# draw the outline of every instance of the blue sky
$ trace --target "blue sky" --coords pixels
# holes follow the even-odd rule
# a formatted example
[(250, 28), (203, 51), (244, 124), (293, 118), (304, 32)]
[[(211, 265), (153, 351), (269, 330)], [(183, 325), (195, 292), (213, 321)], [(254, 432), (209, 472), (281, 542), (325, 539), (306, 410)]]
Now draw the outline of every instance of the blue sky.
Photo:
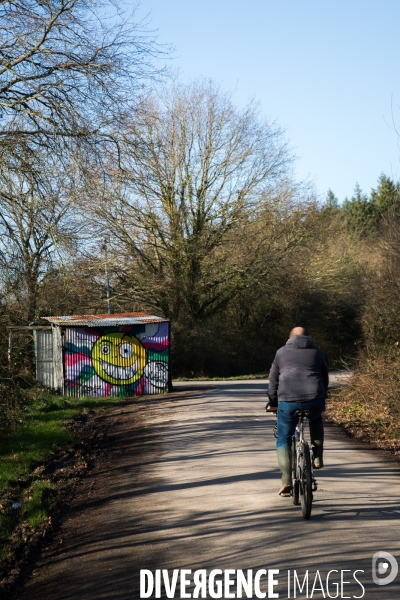
[(330, 187), (341, 201), (352, 194), (356, 181), (368, 194), (375, 185), (381, 172), (400, 180), (400, 151), (398, 137), (393, 129), (393, 117), (400, 130), (400, 0), (390, 0), (224, 0), (143, 0), (136, 17), (150, 16), (151, 29), (158, 29), (159, 42), (172, 44), (175, 49), (172, 66), (179, 70), (183, 81), (203, 76), (213, 78), (229, 90), (237, 90), (234, 97), (237, 105), (244, 105), (251, 96), (259, 101), (263, 113), (284, 128), (297, 157), (295, 168), (297, 179), (312, 179), (322, 199)]

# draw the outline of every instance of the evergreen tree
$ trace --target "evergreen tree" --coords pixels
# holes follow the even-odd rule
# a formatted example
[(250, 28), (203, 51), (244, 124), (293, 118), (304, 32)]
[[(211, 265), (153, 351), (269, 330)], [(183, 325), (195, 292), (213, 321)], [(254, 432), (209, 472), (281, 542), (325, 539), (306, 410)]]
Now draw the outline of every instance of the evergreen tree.
[(335, 209), (339, 208), (339, 204), (338, 199), (335, 195), (333, 191), (330, 189), (328, 189), (325, 202), (325, 207), (331, 209)]
[(367, 195), (363, 193), (358, 183), (356, 183), (353, 196), (350, 200), (346, 199), (343, 204), (343, 212), (346, 224), (349, 230), (363, 237), (370, 237), (376, 233), (380, 217), (379, 209), (377, 207), (376, 203), (371, 202)]
[(400, 190), (399, 183), (395, 184), (394, 181), (382, 173), (378, 181), (377, 189), (372, 189), (371, 194), (371, 202), (374, 204), (383, 217), (389, 210), (393, 210), (397, 213), (400, 208)]

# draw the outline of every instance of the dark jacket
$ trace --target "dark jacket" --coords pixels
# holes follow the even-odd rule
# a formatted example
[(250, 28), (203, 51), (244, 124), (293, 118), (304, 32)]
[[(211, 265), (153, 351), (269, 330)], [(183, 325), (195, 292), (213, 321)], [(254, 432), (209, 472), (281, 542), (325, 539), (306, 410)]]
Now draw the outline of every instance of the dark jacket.
[(280, 348), (277, 352), (269, 374), (269, 387), (268, 394), (271, 406), (276, 406), (278, 401), (307, 401), (325, 397), (327, 392), (329, 380), (328, 371), (323, 354), (314, 344), (308, 336), (298, 335), (289, 339), (284, 347)]

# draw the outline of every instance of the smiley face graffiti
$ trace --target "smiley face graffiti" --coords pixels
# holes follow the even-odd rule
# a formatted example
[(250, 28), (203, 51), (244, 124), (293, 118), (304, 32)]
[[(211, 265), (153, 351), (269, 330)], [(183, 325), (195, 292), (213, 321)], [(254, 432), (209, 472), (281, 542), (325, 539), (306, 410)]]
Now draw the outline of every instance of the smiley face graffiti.
[(146, 353), (145, 349), (139, 340), (134, 337), (121, 332), (107, 334), (99, 338), (94, 345), (92, 351), (92, 360), (93, 366), (98, 376), (109, 383), (116, 385), (128, 385), (133, 383), (138, 380), (142, 376), (146, 362)]

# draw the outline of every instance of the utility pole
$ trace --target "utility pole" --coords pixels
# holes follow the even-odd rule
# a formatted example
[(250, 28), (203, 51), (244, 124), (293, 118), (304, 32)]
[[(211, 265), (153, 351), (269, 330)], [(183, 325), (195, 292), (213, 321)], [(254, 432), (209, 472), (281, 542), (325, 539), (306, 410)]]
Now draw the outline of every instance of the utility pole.
[(108, 268), (108, 261), (107, 246), (109, 242), (109, 240), (108, 236), (104, 238), (104, 242), (102, 246), (103, 251), (104, 249), (105, 257), (105, 268), (106, 282), (107, 300), (108, 314), (112, 314), (111, 307), (111, 294), (109, 277)]

